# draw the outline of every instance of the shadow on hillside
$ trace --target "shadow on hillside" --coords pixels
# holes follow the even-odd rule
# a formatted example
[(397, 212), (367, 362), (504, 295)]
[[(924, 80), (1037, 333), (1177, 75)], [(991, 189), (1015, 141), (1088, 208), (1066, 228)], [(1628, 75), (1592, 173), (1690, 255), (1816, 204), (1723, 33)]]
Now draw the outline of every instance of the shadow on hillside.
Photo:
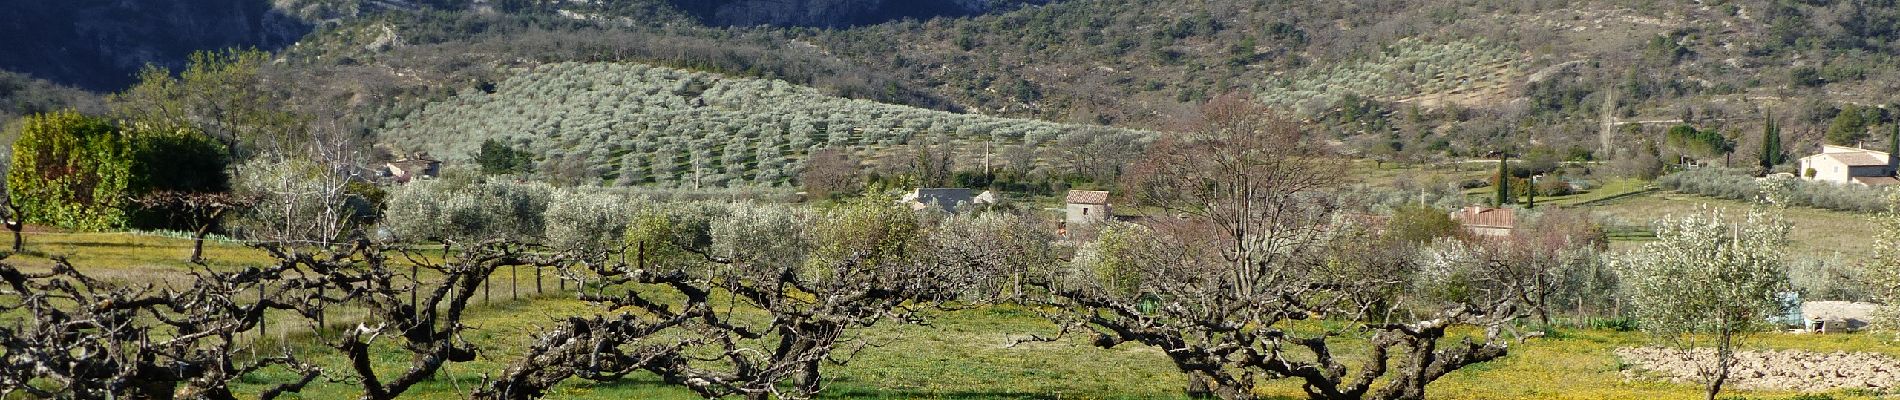
[(284, 13), (265, 0), (101, 1), (33, 1), (0, 0), (10, 14), (0, 27), (0, 55), (0, 68), (63, 84), (99, 91), (116, 91), (136, 81), (135, 74), (148, 63), (180, 71), (193, 51), (251, 47), (272, 52), (297, 41), (313, 28), (298, 18)]
[(1010, 10), (1023, 5), (1048, 3), (1055, 0), (1010, 0), (979, 2), (963, 0), (684, 0), (670, 0), (674, 6), (698, 18), (702, 23), (720, 26), (755, 26), (759, 25), (845, 28), (864, 25), (872, 25), (905, 19), (926, 20), (939, 17), (963, 17)]
[[(940, 399), (963, 400), (1017, 399), (1051, 400), (1075, 398), (1127, 399), (1151, 399), (1155, 397), (1131, 395), (1023, 392), (1019, 391), (938, 391), (892, 390), (858, 387), (839, 388), (840, 384), (832, 384), (816, 398), (823, 399)], [(683, 394), (689, 393), (684, 388), (666, 384), (654, 376), (642, 374), (610, 382), (589, 382), (581, 386), (599, 390), (609, 390), (648, 394), (652, 391), (678, 390)], [(1295, 400), (1298, 398), (1281, 396), (1261, 396), (1261, 400)], [(1163, 398), (1172, 399), (1185, 399), (1185, 396)]]

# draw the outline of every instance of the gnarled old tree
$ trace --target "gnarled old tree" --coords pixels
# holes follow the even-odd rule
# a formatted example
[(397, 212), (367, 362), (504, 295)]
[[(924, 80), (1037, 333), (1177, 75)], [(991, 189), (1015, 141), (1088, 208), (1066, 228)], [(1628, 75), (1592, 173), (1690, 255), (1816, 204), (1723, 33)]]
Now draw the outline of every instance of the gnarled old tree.
[[(498, 269), (511, 266), (549, 266), (565, 260), (514, 242), (494, 241), (472, 244), (441, 261), (359, 239), (343, 249), (325, 250), (271, 244), (262, 246), (278, 259), (277, 264), (228, 272), (194, 270), (189, 285), (131, 284), (91, 278), (60, 259), (49, 272), (31, 273), (1, 261), (0, 312), (27, 318), (0, 329), (0, 394), (22, 392), (30, 397), (235, 399), (229, 384), (270, 367), (290, 371), (298, 378), (272, 384), (257, 395), (265, 399), (300, 390), (321, 376), (357, 382), (363, 399), (392, 399), (439, 373), (446, 364), (475, 360), (477, 348), (460, 337), (469, 327), (462, 321), (475, 291)], [(338, 350), (335, 355), (346, 362), (346, 370), (326, 370), (286, 350), (274, 357), (269, 349), (254, 348), (269, 311), (271, 324), (301, 324), (312, 341)], [(435, 278), (418, 280), (397, 273), (389, 254), (432, 272)], [(325, 314), (345, 307), (365, 310), (360, 320), (340, 322), (351, 327), (335, 329)], [(386, 365), (390, 350), (408, 355), (407, 367)]]
[(0, 314), (20, 316), (0, 330), (0, 398), (23, 392), (28, 398), (171, 398), (236, 399), (229, 384), (249, 374), (274, 365), (292, 371), (297, 377), (267, 387), (256, 396), (267, 399), (298, 391), (318, 377), (321, 369), (286, 352), (274, 356), (257, 350), (248, 336), (260, 331), (266, 310), (293, 308), (295, 303), (309, 301), (307, 292), (268, 283), (282, 268), (253, 268), (232, 272), (192, 270), (190, 284), (173, 287), (149, 282), (136, 284), (115, 283), (85, 275), (61, 258), (46, 272), (28, 272), (10, 262), (0, 262), (0, 279), (6, 286), (0, 293)]
[(205, 239), (218, 227), (228, 213), (248, 209), (257, 203), (256, 198), (227, 192), (205, 192), (159, 191), (132, 200), (147, 209), (165, 210), (170, 217), (176, 219), (175, 223), (192, 229), (193, 239), (193, 247), (188, 261), (194, 263), (204, 263), (203, 252)]
[[(279, 261), (276, 283), (308, 294), (292, 306), (310, 325), (315, 339), (340, 352), (362, 391), (361, 400), (392, 399), (434, 375), (448, 363), (474, 361), (478, 349), (460, 336), (470, 328), (463, 320), (471, 299), (492, 274), (501, 268), (517, 266), (550, 266), (562, 264), (562, 257), (537, 253), (534, 247), (513, 241), (493, 240), (468, 245), (438, 261), (409, 250), (393, 250), (381, 244), (359, 240), (340, 250), (310, 251), (287, 247), (265, 246)], [(354, 327), (333, 331), (328, 328), (323, 311), (340, 305), (365, 308), (366, 314)], [(394, 341), (394, 347), (408, 354), (409, 366), (392, 372), (375, 364), (385, 356), (371, 351), (382, 340)], [(415, 275), (400, 275), (388, 256), (398, 253), (403, 263), (415, 265), (437, 276), (434, 280), (415, 279)]]
[[(960, 259), (938, 256), (933, 235), (966, 233), (940, 231), (911, 211), (867, 200), (820, 211), (760, 204), (693, 204), (656, 207), (642, 212), (629, 231), (628, 247), (563, 273), (586, 284), (579, 297), (613, 312), (591, 317), (570, 317), (542, 336), (527, 356), (508, 367), (479, 397), (519, 399), (539, 397), (558, 382), (571, 378), (607, 381), (645, 370), (672, 384), (681, 385), (707, 397), (806, 398), (822, 390), (822, 363), (842, 363), (866, 345), (854, 332), (884, 321), (917, 321), (922, 310), (965, 293), (996, 273)], [(655, 335), (664, 330), (680, 334)], [(779, 385), (793, 383), (789, 391)]]
[[(1072, 264), (1036, 275), (1031, 282), (1052, 292), (1050, 305), (1067, 311), (1049, 315), (1071, 332), (1093, 333), (1095, 345), (1106, 348), (1130, 342), (1164, 349), (1177, 368), (1188, 376), (1190, 395), (1251, 400), (1258, 379), (1297, 378), (1314, 399), (1423, 399), (1426, 384), (1461, 367), (1505, 355), (1503, 332), (1508, 322), (1524, 316), (1520, 288), (1477, 272), (1442, 274), (1444, 285), (1422, 285), (1417, 245), (1383, 238), (1369, 225), (1371, 220), (1339, 212), (1331, 195), (1340, 185), (1345, 162), (1324, 152), (1296, 123), (1275, 117), (1243, 97), (1224, 96), (1209, 102), (1198, 130), (1159, 142), (1125, 180), (1132, 202), (1164, 210), (1168, 215), (1137, 225), (1112, 224), (1081, 248)], [(1349, 369), (1349, 361), (1335, 356), (1334, 337), (1365, 337), (1368, 356)], [(1445, 343), (1450, 327), (1477, 326), (1482, 335)], [(1425, 286), (1459, 287), (1459, 296), (1417, 297)], [(1502, 259), (1460, 264), (1458, 270), (1501, 270)]]

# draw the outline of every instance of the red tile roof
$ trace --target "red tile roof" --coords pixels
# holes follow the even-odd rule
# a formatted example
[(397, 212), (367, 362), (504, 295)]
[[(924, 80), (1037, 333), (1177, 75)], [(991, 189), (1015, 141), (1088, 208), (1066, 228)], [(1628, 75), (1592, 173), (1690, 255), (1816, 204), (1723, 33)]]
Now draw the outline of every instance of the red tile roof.
[(1108, 204), (1109, 191), (1095, 191), (1069, 190), (1067, 196), (1066, 203), (1073, 204)]
[(1500, 228), (1511, 229), (1515, 227), (1515, 216), (1513, 210), (1502, 208), (1487, 208), (1476, 206), (1470, 206), (1452, 214), (1453, 219), (1468, 227)]

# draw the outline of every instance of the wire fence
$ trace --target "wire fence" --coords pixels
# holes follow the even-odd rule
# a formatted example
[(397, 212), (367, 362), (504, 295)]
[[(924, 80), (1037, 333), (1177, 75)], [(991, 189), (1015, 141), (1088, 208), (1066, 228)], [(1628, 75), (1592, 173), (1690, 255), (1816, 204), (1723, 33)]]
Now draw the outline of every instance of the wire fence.
[[(539, 266), (509, 266), (492, 271), (469, 299), (469, 309), (474, 310), (566, 294), (572, 284), (560, 278), (555, 268)], [(307, 336), (315, 330), (332, 331), (352, 328), (358, 324), (368, 322), (373, 312), (368, 303), (360, 299), (352, 299), (327, 306), (310, 318), (289, 310), (268, 310), (259, 326), (248, 335), (247, 340), (285, 343), (296, 336)], [(33, 239), (52, 240), (56, 237), (76, 237), (125, 235), (174, 239), (188, 242), (197, 239), (192, 232), (169, 231), (64, 232), (27, 231), (19, 233), (27, 239), (27, 250), (33, 250), (36, 246)], [(413, 264), (406, 268), (400, 268), (411, 261), (394, 258), (391, 267), (397, 271), (395, 282), (410, 282), (409, 308), (426, 299), (423, 292), (439, 282), (442, 276)], [(187, 285), (188, 276), (182, 271), (175, 276), (153, 276), (147, 271), (129, 271), (124, 275), (107, 273), (99, 277), (109, 281), (134, 282), (158, 286)], [(320, 246), (337, 244), (317, 241), (263, 241), (235, 239), (218, 235), (209, 235), (205, 239), (207, 245), (251, 245), (265, 243), (285, 243)], [(236, 300), (255, 303), (268, 292), (282, 288), (266, 284)], [(49, 245), (85, 246), (75, 242), (54, 242)], [(177, 264), (186, 265), (188, 261), (179, 257)], [(436, 249), (421, 248), (426, 252), (440, 251)], [(82, 270), (89, 269), (84, 265), (74, 265)], [(104, 271), (93, 270), (88, 274), (96, 274)]]
[[(86, 232), (21, 231), (20, 235), (28, 237), (61, 237), (115, 235), (125, 235), (164, 238), (191, 241), (197, 240), (196, 234), (191, 232), (167, 230), (128, 230), (124, 231)], [(271, 243), (283, 243), (305, 245), (335, 245), (343, 242), (333, 241), (293, 240), (261, 240), (239, 239), (217, 234), (209, 234), (203, 240), (208, 244), (230, 244), (246, 246)]]
[[(493, 272), (474, 292), (468, 302), (468, 310), (478, 310), (507, 305), (567, 294), (573, 285), (559, 278), (553, 267), (526, 266), (501, 268)], [(316, 328), (328, 333), (353, 328), (359, 324), (376, 322), (370, 320), (373, 313), (372, 307), (360, 299), (353, 299), (323, 307), (315, 316), (306, 317), (289, 310), (272, 310), (266, 313), (251, 339), (285, 344), (295, 338), (311, 335)], [(428, 269), (417, 269), (398, 273), (397, 282), (415, 282), (409, 291), (408, 306), (413, 307), (428, 300), (426, 290), (438, 282), (439, 276), (430, 276)], [(242, 300), (254, 302), (274, 288), (262, 287)], [(440, 312), (448, 305), (446, 300), (436, 306)], [(458, 294), (450, 292), (450, 298)]]

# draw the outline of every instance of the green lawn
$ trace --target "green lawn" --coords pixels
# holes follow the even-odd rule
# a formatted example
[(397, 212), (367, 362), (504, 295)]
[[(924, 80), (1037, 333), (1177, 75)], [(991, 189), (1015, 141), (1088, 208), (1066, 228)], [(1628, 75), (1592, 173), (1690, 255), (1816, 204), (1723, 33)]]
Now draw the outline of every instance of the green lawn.
[[(1052, 334), (1054, 327), (1029, 310), (1011, 305), (938, 313), (931, 326), (889, 324), (865, 331), (865, 338), (881, 346), (865, 349), (847, 366), (829, 366), (827, 398), (1178, 398), (1185, 382), (1158, 350), (1133, 344), (1107, 350), (1090, 347), (1080, 337), (1060, 342), (1009, 346), (1012, 340), (1031, 333)], [(1698, 387), (1646, 379), (1626, 380), (1613, 351), (1620, 347), (1646, 345), (1646, 339), (1638, 333), (1566, 329), (1553, 337), (1532, 339), (1514, 346), (1509, 357), (1463, 369), (1429, 386), (1431, 396), (1439, 399), (1700, 399)], [(468, 337), (484, 349), (478, 362), (451, 365), (443, 376), (416, 389), (409, 397), (425, 399), (461, 399), (484, 374), (496, 374), (507, 360), (515, 359), (541, 326), (548, 326), (556, 316), (594, 312), (584, 304), (564, 298), (502, 304), (476, 312), (472, 321), (481, 328)], [(620, 382), (596, 383), (574, 380), (555, 391), (557, 398), (598, 399), (696, 399), (695, 394), (658, 383), (652, 376), (641, 374)], [(1772, 334), (1755, 341), (1757, 347), (1822, 351), (1873, 351), (1900, 355), (1900, 345), (1883, 341), (1881, 336), (1862, 334), (1821, 336)], [(1298, 383), (1290, 380), (1264, 381), (1260, 393), (1271, 398), (1303, 398)], [(300, 398), (343, 398), (354, 394), (351, 385), (325, 382), (306, 391)], [(392, 371), (407, 365), (404, 357), (391, 351), (378, 365)], [(1790, 398), (1797, 393), (1736, 391), (1730, 394), (1759, 398)], [(341, 368), (340, 359), (324, 358), (326, 364)], [(1872, 398), (1834, 392), (1835, 398)], [(256, 380), (282, 379), (284, 375), (266, 375)], [(1357, 351), (1342, 349), (1350, 357)]]
[(1628, 195), (1635, 195), (1651, 188), (1648, 181), (1637, 179), (1620, 178), (1601, 182), (1601, 186), (1584, 192), (1561, 196), (1537, 199), (1539, 205), (1547, 204), (1565, 206), (1572, 206), (1588, 204)]
[(1495, 164), (1491, 164), (1487, 167), (1482, 165), (1453, 163), (1409, 165), (1394, 163), (1379, 163), (1367, 160), (1356, 160), (1349, 163), (1354, 183), (1369, 185), (1388, 185), (1400, 180), (1407, 180), (1418, 183), (1433, 182), (1453, 182), (1476, 179), (1483, 180), (1495, 174)]
[[(112, 232), (102, 233), (72, 233), (45, 231), (30, 231), (26, 233), (25, 252), (13, 256), (7, 260), (29, 268), (43, 268), (51, 265), (50, 257), (66, 257), (80, 270), (182, 271), (187, 269), (193, 241), (178, 238), (154, 235)], [(205, 257), (213, 267), (224, 267), (267, 263), (271, 261), (268, 253), (238, 243), (215, 241), (206, 242)]]
[[(1801, 207), (1781, 208), (1768, 207), (1769, 211), (1780, 215), (1791, 223), (1789, 254), (1799, 257), (1832, 258), (1838, 255), (1852, 256), (1872, 252), (1873, 238), (1880, 230), (1876, 215)], [(1755, 205), (1738, 201), (1671, 192), (1652, 192), (1646, 194), (1616, 199), (1591, 205), (1590, 209), (1608, 223), (1613, 233), (1619, 232), (1617, 228), (1637, 228), (1649, 226), (1653, 221), (1672, 215), (1682, 215), (1694, 212), (1703, 206), (1721, 210), (1728, 216), (1742, 218)], [(1623, 241), (1613, 245), (1626, 246), (1634, 241)]]
[[(827, 366), (829, 398), (1179, 398), (1184, 381), (1158, 349), (1129, 344), (1108, 350), (1089, 347), (1080, 336), (1059, 342), (1010, 346), (1011, 340), (1031, 334), (1053, 335), (1056, 328), (1029, 309), (1013, 306), (996, 306), (935, 314), (931, 326), (887, 324), (863, 332), (865, 338), (879, 346), (866, 349), (847, 366)], [(1566, 329), (1551, 337), (1531, 339), (1514, 346), (1506, 358), (1457, 371), (1429, 387), (1435, 399), (1700, 399), (1697, 387), (1645, 379), (1627, 379), (1613, 350), (1648, 343), (1639, 333)], [(494, 288), (494, 302), (476, 307), (467, 339), (484, 349), (476, 362), (449, 365), (440, 376), (413, 390), (408, 397), (424, 399), (460, 399), (486, 376), (496, 374), (557, 317), (595, 313), (594, 308), (551, 291), (543, 298), (525, 297), (531, 277), (522, 274), (524, 300), (509, 301), (507, 280)], [(118, 279), (147, 279), (181, 272), (188, 240), (124, 234), (40, 235), (29, 240), (29, 251), (48, 254), (71, 254), (83, 268)], [(1864, 235), (1873, 225), (1864, 215), (1807, 209), (1785, 210), (1796, 223), (1797, 249), (1816, 251)], [(649, 375), (636, 375), (610, 384), (573, 380), (556, 390), (554, 398), (607, 399), (687, 399), (697, 397), (685, 390), (661, 384)], [(1594, 205), (1593, 209), (1615, 218), (1642, 220), (1691, 210), (1699, 203), (1741, 211), (1747, 204), (1672, 194), (1652, 193)], [(1900, 355), (1900, 345), (1873, 334), (1819, 335), (1767, 335), (1755, 342), (1759, 347), (1819, 351), (1871, 351)], [(306, 341), (306, 330), (274, 326), (266, 340), (285, 338), (303, 353), (332, 368), (336, 380), (348, 380), (340, 358)], [(213, 263), (227, 266), (269, 261), (259, 252), (234, 245), (216, 244), (211, 251)], [(347, 382), (321, 381), (296, 398), (322, 399), (355, 397), (354, 386)], [(1297, 381), (1275, 380), (1262, 383), (1261, 394), (1276, 398), (1303, 398)], [(254, 392), (266, 383), (289, 378), (283, 370), (268, 370), (250, 377), (239, 389)], [(378, 366), (391, 371), (406, 366), (407, 356), (384, 347)], [(1737, 391), (1731, 395), (1773, 399), (1794, 397), (1795, 393)], [(335, 315), (331, 320), (333, 328), (350, 324), (351, 315)], [(1339, 352), (1348, 358), (1359, 352), (1345, 340)], [(14, 262), (45, 262), (44, 256), (22, 255)], [(1836, 399), (1872, 398), (1864, 394), (1834, 393)]]

